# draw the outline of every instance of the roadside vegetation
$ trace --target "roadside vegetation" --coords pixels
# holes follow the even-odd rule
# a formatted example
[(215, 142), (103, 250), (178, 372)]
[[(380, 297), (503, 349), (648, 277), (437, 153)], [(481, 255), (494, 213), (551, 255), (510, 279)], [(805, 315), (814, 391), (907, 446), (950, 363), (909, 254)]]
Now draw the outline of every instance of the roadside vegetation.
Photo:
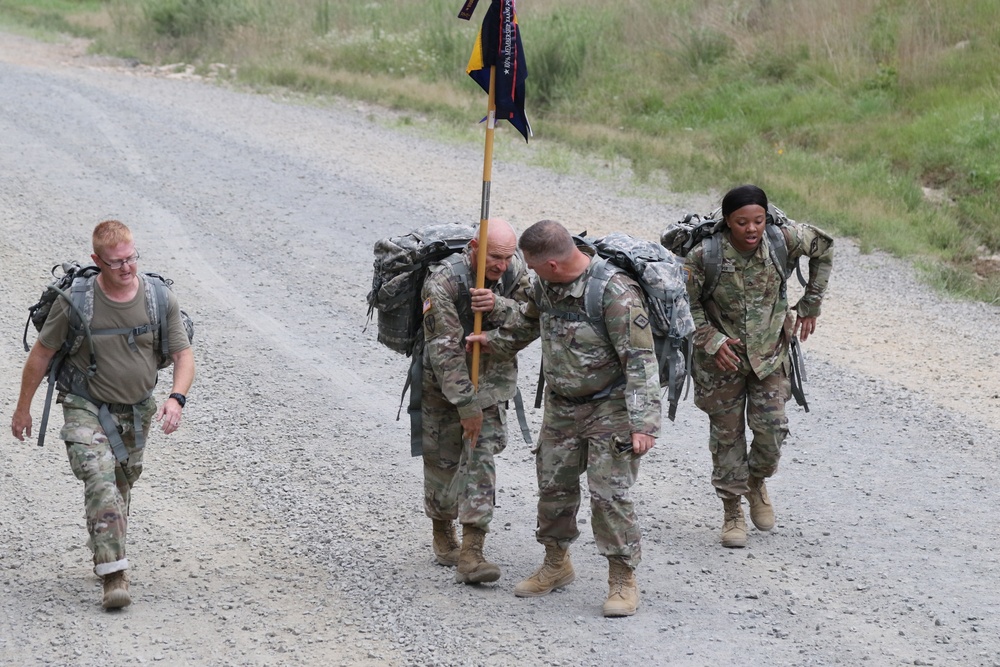
[[(637, 180), (664, 173), (675, 190), (688, 191), (722, 190), (743, 182), (755, 182), (793, 216), (858, 239), (864, 250), (877, 248), (912, 259), (936, 286), (959, 296), (1000, 304), (1000, 216), (1000, 4), (992, 0), (521, 0), (517, 6), (529, 71), (527, 109), (537, 139), (610, 160), (627, 162)], [(431, 118), (445, 127), (482, 116), (485, 97), (463, 71), (488, 0), (482, 0), (471, 23), (456, 19), (461, 0), (0, 0), (0, 21), (92, 38), (95, 50), (155, 64), (182, 62), (202, 67), (222, 61), (241, 83), (362, 99)]]

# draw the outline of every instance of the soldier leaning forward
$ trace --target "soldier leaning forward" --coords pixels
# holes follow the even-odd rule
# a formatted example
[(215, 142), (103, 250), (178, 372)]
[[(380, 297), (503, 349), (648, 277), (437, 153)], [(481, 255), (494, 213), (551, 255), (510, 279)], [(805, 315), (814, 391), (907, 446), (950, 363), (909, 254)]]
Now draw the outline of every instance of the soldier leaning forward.
[[(471, 356), (465, 352), (464, 337), (473, 331), (473, 312), (482, 312), (485, 330), (500, 325), (518, 309), (528, 285), (527, 270), (517, 248), (516, 234), (507, 222), (494, 218), (488, 225), (484, 289), (474, 289), (479, 246), (474, 238), (464, 252), (452, 256), (430, 270), (423, 287), (423, 328), (425, 336), (421, 406), (425, 512), (433, 521), (433, 548), (438, 564), (457, 566), (456, 581), (468, 583), (497, 581), (501, 573), (497, 565), (484, 559), (482, 548), (493, 514), (496, 475), (494, 457), (506, 448), (506, 403), (517, 391), (517, 367), (515, 358), (501, 361), (482, 358), (477, 390), (470, 378)], [(460, 547), (453, 522), (457, 518), (464, 529)]]
[(598, 258), (587, 248), (577, 248), (565, 227), (550, 219), (533, 224), (521, 237), (520, 246), (528, 266), (538, 274), (528, 303), (512, 324), (478, 337), (497, 356), (507, 356), (540, 335), (546, 388), (543, 423), (535, 458), (539, 494), (536, 538), (546, 549), (543, 566), (514, 588), (518, 597), (539, 597), (573, 581), (576, 576), (569, 557), (569, 545), (578, 538), (577, 515), (581, 499), (580, 474), (586, 471), (589, 486), (593, 533), (599, 550), (609, 561), (609, 592), (603, 608), (604, 616), (634, 615), (639, 601), (634, 571), (641, 559), (640, 530), (629, 492), (639, 473), (639, 457), (653, 447), (660, 430), (661, 414), (659, 375), (650, 323), (642, 291), (632, 278), (619, 272), (612, 277), (603, 293), (602, 310), (607, 338), (585, 316), (584, 294)]

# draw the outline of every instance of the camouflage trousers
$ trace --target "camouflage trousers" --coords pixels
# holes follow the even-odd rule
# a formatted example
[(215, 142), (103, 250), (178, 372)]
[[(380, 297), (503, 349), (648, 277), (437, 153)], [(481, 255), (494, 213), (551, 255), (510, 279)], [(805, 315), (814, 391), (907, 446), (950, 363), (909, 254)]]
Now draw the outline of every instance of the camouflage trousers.
[(580, 476), (586, 472), (590, 498), (592, 528), (599, 553), (608, 557), (621, 557), (633, 570), (641, 560), (641, 534), (629, 491), (639, 475), (639, 458), (630, 451), (620, 452), (617, 448), (620, 442), (629, 448), (631, 443), (630, 426), (624, 398), (614, 398), (579, 404), (572, 403), (548, 391), (536, 455), (536, 472), (539, 492), (536, 539), (542, 544), (566, 547), (578, 538), (577, 516), (581, 501)]
[[(695, 387), (694, 403), (710, 417), (709, 447), (713, 462), (712, 483), (721, 499), (736, 498), (749, 492), (747, 481), (749, 475), (760, 478), (770, 477), (777, 472), (781, 447), (788, 433), (788, 422), (785, 411), (785, 404), (790, 397), (790, 382), (785, 364), (763, 379), (759, 379), (744, 362), (736, 372), (718, 370), (712, 357), (699, 350), (696, 354), (693, 366), (693, 376)], [(754, 435), (748, 451), (746, 436), (747, 425)]]
[(495, 504), (495, 481), (496, 475), (494, 457), (505, 449), (507, 441), (506, 424), (506, 407), (501, 404), (483, 409), (483, 426), (475, 446), (471, 451), (463, 444), (461, 423), (457, 410), (438, 389), (424, 383), (421, 403), (425, 514), (432, 519), (449, 520), (458, 519), (461, 524), (474, 526), (488, 532)]
[[(143, 450), (135, 447), (132, 406), (111, 404), (109, 408), (121, 434), (128, 456), (126, 463), (116, 461), (107, 436), (98, 419), (98, 406), (76, 395), (66, 394), (58, 399), (63, 406), (65, 422), (60, 435), (66, 443), (68, 459), (74, 475), (84, 483), (85, 518), (89, 535), (88, 545), (92, 551), (95, 573), (101, 576), (129, 568), (126, 553), (126, 530), (131, 488), (142, 473), (143, 465)], [(144, 432), (148, 434), (151, 421), (156, 409), (156, 402), (151, 397), (139, 405)]]

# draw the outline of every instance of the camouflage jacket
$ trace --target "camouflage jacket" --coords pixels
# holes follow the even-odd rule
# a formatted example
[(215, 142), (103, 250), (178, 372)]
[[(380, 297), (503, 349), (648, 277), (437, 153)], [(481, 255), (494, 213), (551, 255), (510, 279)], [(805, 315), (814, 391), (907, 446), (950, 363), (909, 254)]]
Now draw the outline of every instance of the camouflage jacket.
[[(658, 436), (661, 423), (660, 385), (652, 333), (641, 289), (633, 279), (620, 271), (612, 277), (603, 295), (603, 314), (610, 341), (585, 320), (571, 320), (559, 317), (550, 310), (585, 313), (584, 293), (596, 259), (590, 248), (580, 248), (583, 252), (592, 255), (590, 267), (572, 283), (560, 284), (550, 283), (535, 277), (535, 287), (528, 292), (528, 304), (512, 318), (512, 324), (490, 332), (488, 337), (494, 356), (509, 356), (535, 338), (541, 336), (544, 379), (553, 393), (570, 398), (584, 398), (614, 386), (611, 397), (624, 397), (632, 432)], [(545, 303), (536, 303), (538, 297)]]
[[(468, 294), (451, 261), (447, 260), (430, 268), (422, 289), (424, 345), (423, 358), (425, 384), (429, 382), (441, 391), (463, 419), (475, 416), (481, 409), (513, 398), (516, 392), (517, 364), (514, 356), (504, 360), (494, 359), (481, 354), (478, 392), (473, 386), (470, 375), (471, 355), (465, 352), (465, 335), (473, 329), (471, 305)], [(488, 280), (486, 286), (496, 294), (494, 310), (483, 315), (483, 330), (487, 331), (507, 322), (525, 300), (529, 282), (526, 265), (518, 252), (511, 260), (515, 286), (503, 285), (503, 279), (492, 284)], [(462, 254), (453, 256), (455, 261), (466, 266), (470, 283), (475, 285), (475, 269), (471, 261), (471, 251), (467, 248)], [(512, 297), (499, 296), (508, 292)]]
[[(700, 298), (705, 276), (702, 245), (696, 246), (686, 257), (687, 285), (695, 327), (694, 346), (709, 355), (714, 355), (728, 338), (738, 339), (746, 345), (744, 350), (735, 350), (760, 379), (767, 377), (785, 362), (791, 329), (785, 327), (789, 308), (787, 297), (781, 297), (781, 275), (772, 262), (766, 233), (754, 253), (746, 257), (732, 246), (727, 229), (722, 234), (722, 265), (718, 285), (710, 298), (702, 303)], [(809, 277), (805, 292), (794, 308), (800, 317), (814, 317), (820, 314), (821, 302), (832, 270), (833, 238), (812, 225), (790, 222), (781, 228), (785, 236), (789, 261), (796, 260), (804, 255), (809, 257)]]

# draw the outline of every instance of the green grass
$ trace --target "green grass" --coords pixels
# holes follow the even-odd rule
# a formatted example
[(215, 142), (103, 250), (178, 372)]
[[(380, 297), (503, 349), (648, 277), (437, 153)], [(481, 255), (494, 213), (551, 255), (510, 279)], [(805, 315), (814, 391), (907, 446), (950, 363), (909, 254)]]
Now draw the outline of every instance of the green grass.
[[(796, 218), (811, 220), (838, 234), (856, 237), (864, 250), (880, 249), (915, 260), (931, 283), (953, 294), (998, 303), (1000, 267), (988, 258), (1000, 253), (1000, 90), (994, 64), (1000, 60), (1000, 5), (994, 0), (835, 0), (623, 0), (535, 0), (517, 7), (529, 70), (527, 107), (538, 142), (551, 146), (549, 163), (564, 169), (575, 152), (629, 165), (636, 178), (659, 182), (665, 173), (672, 187), (700, 193), (752, 180)], [(0, 18), (95, 38), (94, 48), (151, 62), (227, 62), (245, 83), (359, 98), (436, 119), (443, 128), (481, 113), (486, 100), (463, 72), (485, 6), (470, 23), (458, 20), (455, 0), (109, 0), (94, 2), (0, 0)]]
[(41, 0), (37, 1), (23, 0), (0, 0), (0, 20), (5, 24), (23, 28), (38, 34), (65, 33), (76, 37), (93, 38), (102, 33), (103, 26), (94, 23), (91, 19), (99, 15), (102, 8), (102, 2), (98, 0)]

